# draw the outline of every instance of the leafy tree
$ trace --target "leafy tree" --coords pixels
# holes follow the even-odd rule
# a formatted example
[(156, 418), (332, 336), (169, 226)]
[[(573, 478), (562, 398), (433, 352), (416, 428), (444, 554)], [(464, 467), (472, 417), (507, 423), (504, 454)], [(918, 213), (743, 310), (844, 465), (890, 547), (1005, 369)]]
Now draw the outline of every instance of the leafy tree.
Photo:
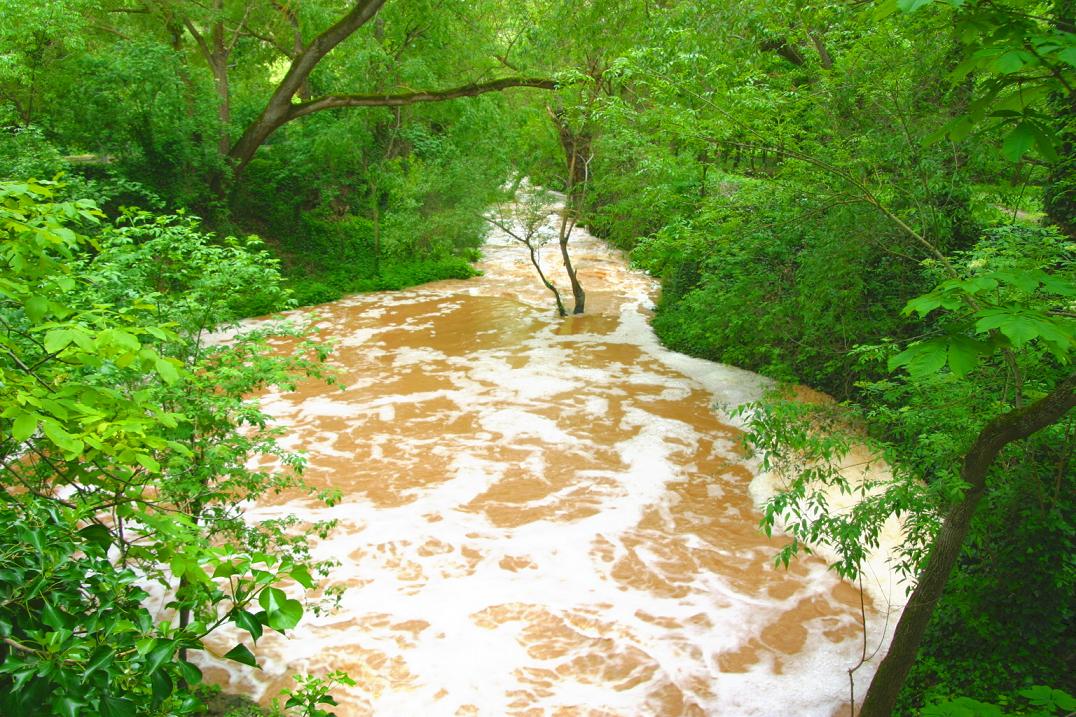
[(543, 272), (540, 262), (540, 249), (552, 239), (547, 226), (550, 204), (548, 193), (537, 190), (526, 190), (503, 210), (496, 210), (486, 218), (488, 222), (528, 249), (529, 258), (542, 283), (553, 295), (556, 308), (559, 315), (564, 318), (567, 314), (559, 291)]
[[(287, 535), (288, 521), (247, 527), (236, 504), (268, 489), (296, 484), (295, 475), (247, 469), (251, 455), (272, 452), (296, 468), (302, 463), (275, 448), (275, 431), (246, 395), (269, 382), (285, 385), (299, 375), (320, 373), (324, 350), (278, 357), (268, 349), (264, 330), (229, 347), (206, 347), (205, 332), (236, 316), (220, 282), (258, 281), (270, 299), (279, 283), (272, 264), (238, 246), (213, 246), (185, 220), (134, 215), (129, 225), (99, 232), (93, 256), (85, 252), (90, 240), (76, 230), (99, 223), (101, 214), (87, 201), (53, 202), (51, 184), (0, 182), (0, 256), (4, 269), (0, 290), (0, 417), (4, 438), (0, 460), (0, 497), (13, 531), (2, 548), (12, 561), (1, 577), (0, 630), (6, 640), (0, 672), (9, 704), (26, 706), (49, 694), (54, 715), (191, 713), (199, 705), (189, 689), (200, 675), (184, 658), (214, 629), (230, 621), (257, 640), (265, 629), (290, 630), (302, 616), (303, 606), (278, 586), (287, 578), (308, 589), (314, 585), (303, 539)], [(135, 580), (160, 582), (179, 618), (154, 624), (148, 615), (145, 592), (130, 587)], [(240, 643), (225, 656), (253, 665), (254, 655)]]

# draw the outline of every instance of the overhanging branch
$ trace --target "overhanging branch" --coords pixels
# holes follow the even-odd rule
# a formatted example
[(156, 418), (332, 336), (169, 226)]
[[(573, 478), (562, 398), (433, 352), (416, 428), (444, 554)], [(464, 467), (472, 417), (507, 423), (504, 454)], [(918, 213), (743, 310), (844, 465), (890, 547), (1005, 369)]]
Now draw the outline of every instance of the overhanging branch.
[(525, 87), (552, 90), (558, 87), (553, 80), (546, 78), (509, 77), (491, 81), (471, 84), (442, 90), (419, 91), (396, 94), (363, 95), (357, 94), (329, 95), (292, 105), (289, 114), (289, 119), (293, 119), (327, 109), (351, 107), (394, 107), (429, 102), (436, 102), (465, 97), (469, 97), (516, 87)]

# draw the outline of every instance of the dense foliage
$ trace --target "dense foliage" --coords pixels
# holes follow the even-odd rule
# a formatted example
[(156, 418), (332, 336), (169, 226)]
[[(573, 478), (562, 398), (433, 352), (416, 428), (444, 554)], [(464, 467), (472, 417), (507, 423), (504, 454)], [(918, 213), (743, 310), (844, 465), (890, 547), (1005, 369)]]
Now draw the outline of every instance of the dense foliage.
[[(284, 580), (310, 588), (318, 571), (287, 521), (250, 526), (238, 507), (250, 495), (301, 485), (302, 458), (278, 447), (279, 432), (248, 398), (257, 391), (310, 377), (326, 379), (325, 352), (304, 326), (260, 325), (220, 345), (206, 337), (244, 317), (367, 291), (473, 275), (487, 210), (514, 177), (566, 192), (581, 220), (663, 281), (654, 329), (671, 348), (828, 391), (841, 405), (816, 407), (776, 398), (753, 408), (749, 438), (771, 463), (817, 481), (842, 482), (830, 465), (854, 443), (867, 442), (897, 477), (854, 515), (804, 521), (802, 508), (818, 498), (804, 481), (769, 507), (765, 521), (838, 551), (837, 570), (852, 578), (880, 520), (896, 511), (908, 521), (905, 571), (920, 576), (951, 508), (971, 501), (974, 515), (899, 700), (899, 714), (960, 714), (992, 702), (1019, 713), (1072, 708), (1042, 684), (1076, 692), (1074, 419), (1069, 412), (997, 448), (974, 488), (966, 464), (986, 431), (1044, 405), (1072, 376), (1076, 236), (1076, 7), (1071, 0), (880, 0), (874, 2), (677, 0), (335, 2), (0, 0), (0, 344), (0, 516), (9, 527), (0, 546), (0, 708), (13, 714), (44, 703), (53, 714), (182, 714), (197, 711), (199, 672), (186, 658), (217, 625), (230, 621), (251, 635), (294, 627), (304, 608)], [(315, 715), (343, 675), (302, 680), (286, 707)], [(154, 600), (170, 605), (167, 622), (149, 619)], [(274, 471), (248, 468), (257, 455), (273, 457)], [(250, 664), (253, 653), (239, 644), (228, 656)], [(269, 343), (282, 335), (295, 351), (281, 355)]]

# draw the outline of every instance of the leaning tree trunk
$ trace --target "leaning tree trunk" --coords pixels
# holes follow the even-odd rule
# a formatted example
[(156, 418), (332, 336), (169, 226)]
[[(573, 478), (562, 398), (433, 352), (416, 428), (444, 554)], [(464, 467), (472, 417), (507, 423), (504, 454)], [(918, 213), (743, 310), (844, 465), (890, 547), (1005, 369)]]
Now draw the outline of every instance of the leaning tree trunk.
[(388, 94), (337, 94), (303, 100), (297, 103), (292, 100), (298, 95), (301, 99), (309, 90), (308, 80), (312, 71), (331, 51), (374, 17), (387, 0), (358, 0), (351, 9), (335, 23), (315, 37), (292, 58), (288, 69), (257, 118), (249, 124), (226, 154), (237, 177), (251, 160), (259, 147), (283, 125), (302, 116), (330, 109), (350, 107), (396, 107), (425, 102), (436, 102), (463, 97), (469, 97), (516, 87), (527, 87), (551, 90), (556, 88), (556, 82), (546, 78), (509, 77), (483, 82), (476, 82), (449, 89)]
[(926, 565), (896, 627), (890, 648), (870, 684), (859, 717), (889, 717), (908, 672), (913, 664), (921, 641), (953, 567), (959, 556), (977, 506), (985, 490), (988, 471), (999, 452), (1008, 444), (1023, 439), (1063, 418), (1068, 411), (1076, 405), (1076, 372), (1063, 380), (1045, 397), (1023, 408), (1015, 409), (991, 421), (978, 435), (965, 457), (960, 476), (969, 486), (963, 498), (950, 509), (934, 542)]

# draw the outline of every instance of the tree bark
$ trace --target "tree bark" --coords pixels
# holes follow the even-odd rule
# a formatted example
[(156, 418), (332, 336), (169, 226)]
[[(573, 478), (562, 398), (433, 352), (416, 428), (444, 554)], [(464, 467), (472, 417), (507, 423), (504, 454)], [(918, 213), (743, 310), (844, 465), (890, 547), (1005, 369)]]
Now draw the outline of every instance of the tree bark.
[(559, 233), (559, 244), (564, 265), (570, 281), (574, 299), (573, 314), (583, 314), (585, 310), (585, 293), (581, 284), (578, 279), (568, 251), (568, 241), (571, 233), (574, 228), (574, 221), (568, 217), (572, 210), (569, 204), (570, 195), (566, 202)]
[(555, 285), (553, 285), (545, 275), (541, 268), (536, 249), (529, 240), (526, 243), (530, 255), (530, 259), (542, 282), (553, 295), (559, 316), (563, 317), (567, 316), (567, 312), (563, 304), (560, 294)]
[(329, 109), (352, 107), (395, 107), (428, 102), (436, 102), (500, 91), (515, 87), (527, 87), (551, 90), (557, 86), (551, 79), (510, 77), (481, 83), (474, 83), (444, 90), (421, 91), (397, 94), (377, 94), (363, 95), (357, 94), (329, 95), (304, 102), (292, 104), (290, 100), (284, 108), (266, 109), (257, 120), (248, 127), (244, 134), (229, 152), (236, 173), (241, 172), (253, 157), (254, 153), (270, 135), (286, 123), (303, 116)]
[(515, 87), (530, 87), (551, 90), (556, 88), (554, 81), (544, 78), (509, 77), (491, 81), (471, 84), (443, 90), (421, 91), (398, 94), (355, 94), (329, 95), (304, 102), (291, 105), (287, 121), (327, 109), (351, 107), (396, 107), (420, 103), (441, 101), (463, 97), (474, 96)]
[[(578, 278), (568, 250), (568, 243), (575, 224), (573, 214), (578, 214), (578, 208), (574, 206), (577, 189), (585, 186), (589, 178), (589, 158), (592, 136), (586, 131), (575, 132), (568, 121), (562, 109), (555, 110), (547, 105), (547, 111), (556, 129), (566, 159), (565, 205), (559, 230), (559, 241), (563, 262), (570, 281), (574, 300), (573, 314), (583, 314), (585, 310), (585, 292)], [(584, 153), (588, 159), (580, 161)]]
[(226, 153), (236, 175), (240, 174), (253, 157), (258, 148), (280, 127), (294, 119), (323, 110), (346, 107), (400, 106), (424, 102), (433, 102), (503, 90), (512, 87), (531, 87), (554, 90), (556, 84), (550, 79), (513, 77), (486, 82), (474, 83), (444, 90), (414, 92), (395, 94), (352, 94), (330, 95), (294, 103), (295, 96), (305, 97), (309, 92), (309, 77), (314, 68), (338, 45), (375, 17), (387, 0), (357, 0), (352, 9), (339, 20), (304, 46), (300, 35), (296, 29), (295, 53), (285, 76), (278, 84), (261, 112)]
[(243, 134), (227, 154), (235, 166), (235, 172), (240, 172), (250, 160), (257, 149), (269, 135), (287, 121), (292, 99), (305, 84), (311, 72), (328, 53), (374, 17), (386, 0), (361, 0), (338, 21), (315, 38), (292, 61), (287, 72), (274, 91), (258, 118), (248, 126)]
[(960, 476), (969, 487), (961, 500), (952, 506), (945, 518), (915, 589), (896, 626), (892, 643), (869, 687), (859, 717), (887, 717), (891, 714), (904, 681), (914, 661), (918, 648), (953, 567), (958, 559), (978, 504), (985, 490), (988, 471), (999, 452), (1010, 443), (1021, 440), (1062, 419), (1076, 404), (1076, 372), (1059, 383), (1048, 395), (1028, 406), (1010, 411), (996, 418), (983, 428), (966, 454)]

